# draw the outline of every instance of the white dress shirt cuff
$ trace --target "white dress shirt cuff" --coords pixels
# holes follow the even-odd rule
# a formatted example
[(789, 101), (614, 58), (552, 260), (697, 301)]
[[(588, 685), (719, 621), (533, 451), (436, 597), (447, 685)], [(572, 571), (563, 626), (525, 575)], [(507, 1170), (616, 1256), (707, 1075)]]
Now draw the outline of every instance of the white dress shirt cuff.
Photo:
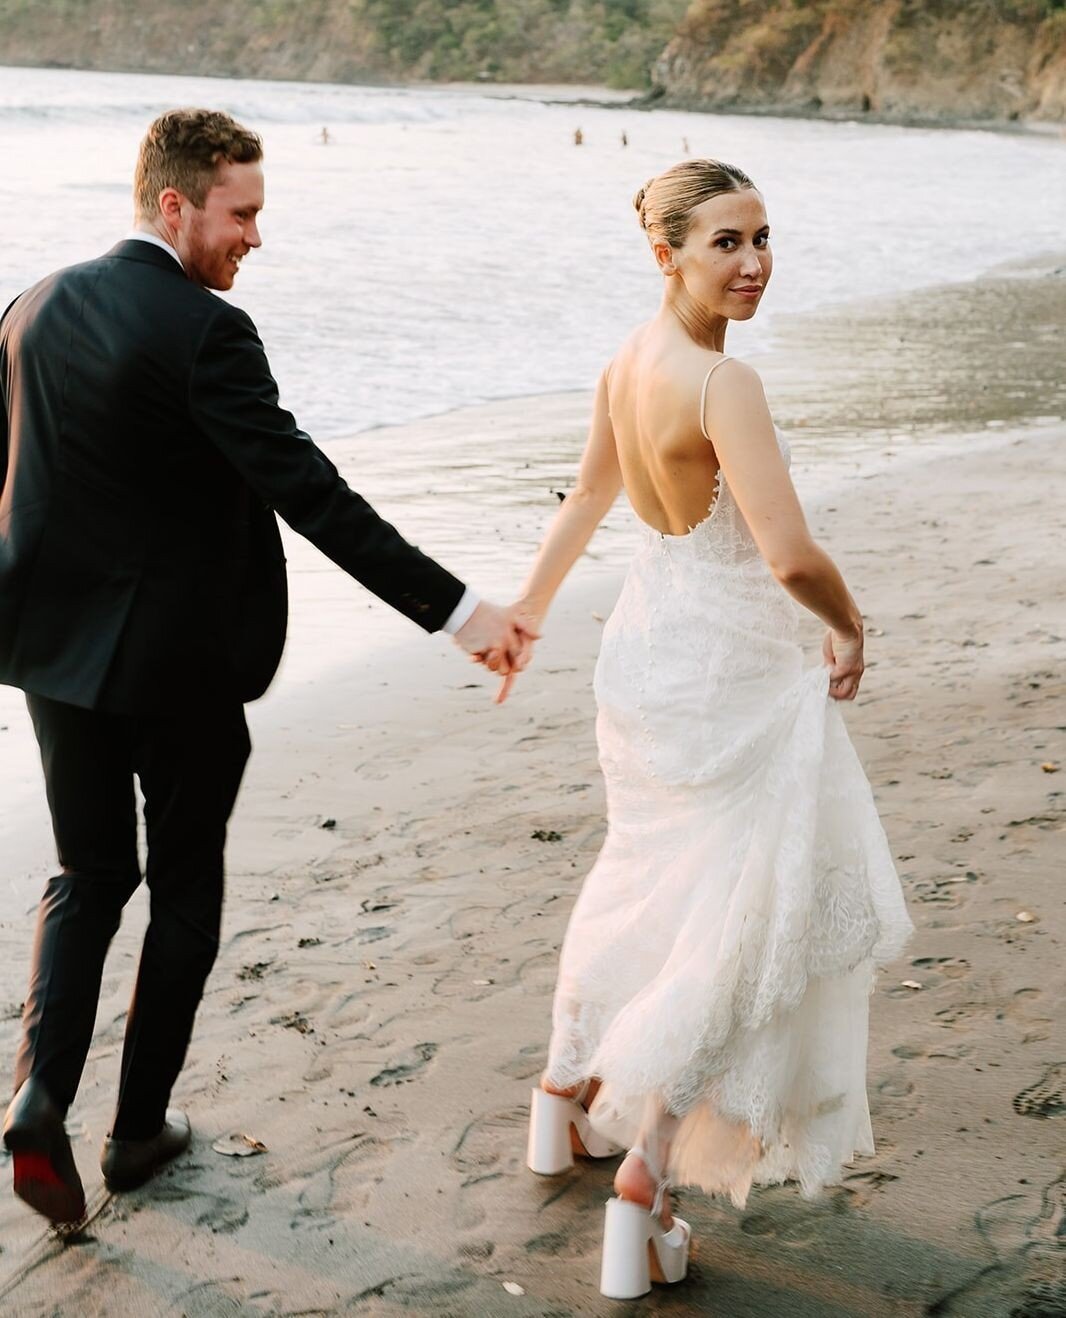
[(480, 602), (480, 597), (467, 586), (458, 604), (443, 625), (442, 630), (449, 635), (455, 635), (471, 617)]

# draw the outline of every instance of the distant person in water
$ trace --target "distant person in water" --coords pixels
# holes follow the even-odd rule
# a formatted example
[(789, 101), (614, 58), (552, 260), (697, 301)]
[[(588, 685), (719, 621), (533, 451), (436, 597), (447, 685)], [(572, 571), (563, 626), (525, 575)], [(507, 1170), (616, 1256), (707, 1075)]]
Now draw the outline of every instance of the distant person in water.
[(213, 292), (231, 290), (243, 259), (262, 244), (256, 221), (265, 201), (260, 137), (221, 112), (185, 108), (156, 119), (141, 145), (135, 177), (136, 227), (106, 255), (51, 275), (17, 298), (0, 319), (0, 682), (23, 689), (39, 744), (60, 866), (43, 891), (4, 1142), (12, 1155), (15, 1192), (56, 1224), (77, 1224), (86, 1210), (83, 1188), (64, 1126), (91, 1044), (105, 956), (126, 904), (141, 882), (134, 778), (144, 797), (150, 918), (126, 1025), (116, 1111), (100, 1160), (109, 1189), (132, 1189), (189, 1145), (190, 1123), (170, 1101), (219, 944), (226, 830), (250, 748), (243, 704), (264, 694), (280, 662), (287, 622), (285, 562), (276, 514), (375, 594), (428, 632), (449, 631), (464, 650), (501, 672), (521, 663), (522, 635), (505, 610), (478, 600), (458, 579), (409, 543), (351, 488), (280, 403), (263, 346), (249, 316)]
[(323, 126), (321, 130), (320, 139), (321, 144), (328, 145), (331, 143), (331, 136), (327, 126)]

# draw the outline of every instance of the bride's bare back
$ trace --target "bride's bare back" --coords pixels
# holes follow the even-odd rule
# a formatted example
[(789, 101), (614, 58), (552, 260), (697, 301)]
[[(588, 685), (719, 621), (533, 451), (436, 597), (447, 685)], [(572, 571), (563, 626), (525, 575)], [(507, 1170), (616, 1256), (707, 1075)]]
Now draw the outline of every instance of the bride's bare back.
[(611, 421), (625, 492), (638, 518), (664, 534), (683, 535), (707, 516), (714, 499), (719, 465), (715, 450), (701, 432), (698, 401), (707, 372), (726, 357), (700, 347), (685, 336), (667, 333), (654, 321), (636, 330), (618, 352), (607, 373), (607, 389)]

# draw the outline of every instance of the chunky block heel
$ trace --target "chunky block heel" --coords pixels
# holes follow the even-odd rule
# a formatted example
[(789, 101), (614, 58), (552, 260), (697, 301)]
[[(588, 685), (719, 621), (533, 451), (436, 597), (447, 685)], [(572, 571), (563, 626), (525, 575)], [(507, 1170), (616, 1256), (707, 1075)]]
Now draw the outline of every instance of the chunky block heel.
[(674, 1215), (670, 1229), (663, 1226), (662, 1213), (669, 1182), (643, 1144), (637, 1143), (626, 1156), (640, 1160), (656, 1183), (651, 1209), (627, 1199), (613, 1198), (606, 1205), (600, 1284), (601, 1293), (610, 1299), (635, 1299), (649, 1292), (653, 1282), (672, 1284), (683, 1280), (687, 1273), (691, 1229), (686, 1222)]
[(613, 1197), (606, 1205), (601, 1264), (600, 1291), (605, 1297), (617, 1299), (632, 1299), (641, 1297), (651, 1291), (651, 1282), (648, 1247), (650, 1236), (650, 1221), (648, 1211), (639, 1205)]
[(567, 1099), (534, 1088), (531, 1096), (530, 1119), (527, 1154), (527, 1164), (530, 1170), (539, 1175), (557, 1175), (573, 1166), (574, 1161), (570, 1134), (573, 1104)]
[(661, 1223), (645, 1208), (630, 1201), (614, 1198), (606, 1204), (600, 1283), (600, 1292), (609, 1299), (635, 1299), (649, 1293), (653, 1281), (672, 1284), (683, 1280), (687, 1274), (690, 1228), (682, 1219), (675, 1217), (669, 1231), (663, 1230)]
[(530, 1170), (539, 1175), (557, 1175), (574, 1166), (574, 1151), (571, 1130), (575, 1131), (583, 1153), (590, 1157), (602, 1158), (615, 1156), (623, 1150), (593, 1130), (587, 1113), (580, 1103), (581, 1094), (571, 1098), (548, 1093), (537, 1087), (531, 1094), (527, 1163)]

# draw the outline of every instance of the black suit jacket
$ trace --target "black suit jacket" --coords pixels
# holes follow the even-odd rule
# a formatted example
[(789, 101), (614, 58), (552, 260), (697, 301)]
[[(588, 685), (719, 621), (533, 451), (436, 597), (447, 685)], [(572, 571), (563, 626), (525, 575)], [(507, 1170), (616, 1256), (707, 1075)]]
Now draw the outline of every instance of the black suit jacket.
[(463, 594), (463, 584), (408, 543), (357, 494), (278, 402), (278, 392), (254, 326), (248, 315), (192, 283), (169, 253), (145, 242), (127, 239), (105, 256), (52, 275), (16, 299), (0, 323), (0, 682), (76, 705), (125, 713), (167, 712), (184, 700), (218, 696), (250, 701), (263, 693), (276, 671), (284, 643), (287, 613), (285, 567), (275, 511), (352, 576), (429, 632), (440, 628)]

